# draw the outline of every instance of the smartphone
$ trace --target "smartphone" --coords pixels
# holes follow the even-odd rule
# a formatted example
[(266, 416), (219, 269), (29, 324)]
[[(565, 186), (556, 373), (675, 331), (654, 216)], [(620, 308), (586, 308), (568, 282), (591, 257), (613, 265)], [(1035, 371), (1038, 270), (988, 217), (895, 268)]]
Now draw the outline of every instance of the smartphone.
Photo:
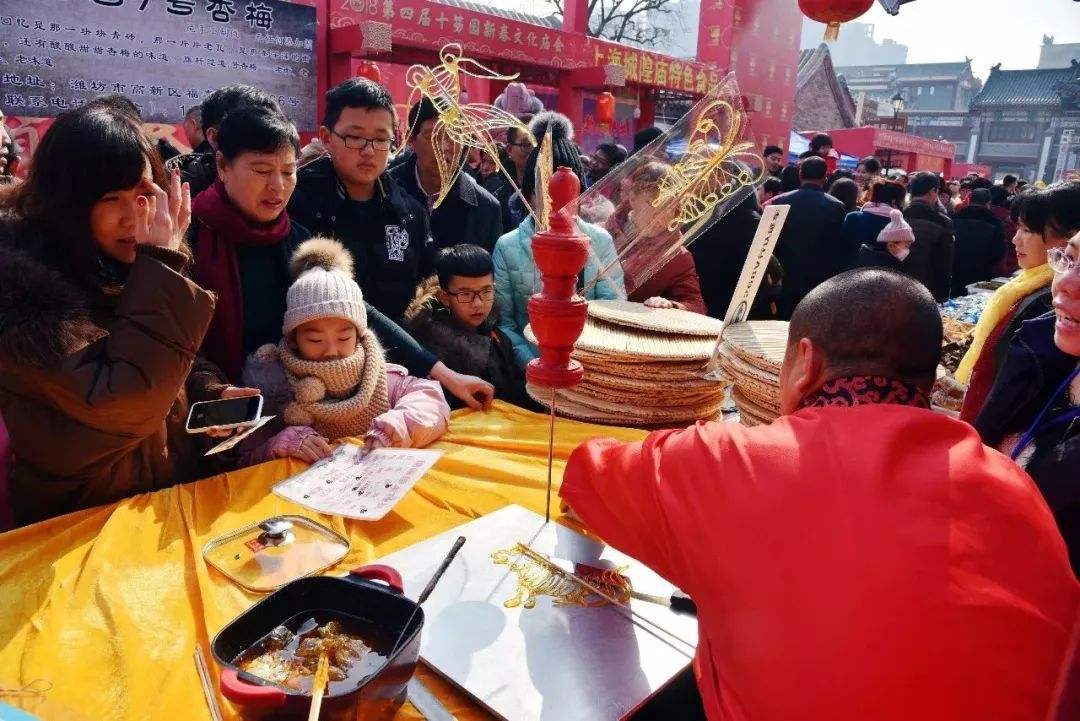
[(242, 427), (260, 419), (264, 398), (260, 395), (194, 403), (191, 407), (186, 424), (187, 433), (202, 433), (214, 428), (228, 429)]

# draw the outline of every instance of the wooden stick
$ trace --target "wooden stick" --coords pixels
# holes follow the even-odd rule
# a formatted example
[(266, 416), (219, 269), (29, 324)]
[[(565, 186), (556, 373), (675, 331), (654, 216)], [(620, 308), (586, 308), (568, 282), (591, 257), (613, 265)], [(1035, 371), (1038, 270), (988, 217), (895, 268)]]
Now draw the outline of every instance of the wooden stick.
[(308, 721), (318, 721), (321, 710), (321, 705), (329, 680), (329, 667), (328, 658), (325, 652), (320, 655), (313, 683), (311, 703), (308, 716)]
[(203, 691), (205, 700), (210, 712), (213, 721), (223, 721), (223, 716), (217, 696), (210, 678), (209, 671), (202, 653), (202, 645), (197, 643), (195, 648), (194, 655), (195, 662), (200, 681)]
[(551, 521), (551, 497), (553, 481), (553, 457), (554, 435), (555, 417), (556, 389), (552, 387), (551, 392), (552, 396), (551, 400), (549, 430), (548, 468), (546, 502), (545, 507), (545, 524)]

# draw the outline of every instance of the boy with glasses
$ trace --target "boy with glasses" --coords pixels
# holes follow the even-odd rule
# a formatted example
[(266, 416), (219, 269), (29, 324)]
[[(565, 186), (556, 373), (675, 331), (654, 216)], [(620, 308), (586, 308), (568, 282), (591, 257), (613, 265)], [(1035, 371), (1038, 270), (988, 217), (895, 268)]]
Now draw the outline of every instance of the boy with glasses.
[(486, 250), (474, 244), (460, 244), (440, 251), (435, 260), (436, 275), (425, 282), (406, 312), (405, 326), (420, 342), (461, 373), (479, 376), (495, 387), (495, 397), (519, 405), (534, 407), (524, 390), (524, 377), (514, 360), (510, 341), (496, 326), (494, 275), (492, 257)]
[(313, 232), (338, 238), (356, 259), (354, 275), (367, 301), (399, 324), (420, 280), (430, 273), (431, 241), (427, 214), (423, 206), (401, 189), (386, 170), (398, 125), (392, 98), (386, 87), (362, 78), (353, 78), (330, 90), (326, 96), (326, 110), (319, 137), (329, 154), (302, 167), (297, 174), (297, 187), (288, 208), (291, 218)]

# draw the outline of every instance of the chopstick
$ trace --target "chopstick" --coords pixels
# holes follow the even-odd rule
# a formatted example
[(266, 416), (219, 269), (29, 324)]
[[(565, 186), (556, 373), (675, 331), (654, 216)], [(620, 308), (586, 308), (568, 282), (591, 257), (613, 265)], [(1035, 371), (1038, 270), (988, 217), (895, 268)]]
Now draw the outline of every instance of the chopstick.
[(321, 706), (323, 698), (329, 679), (329, 665), (326, 653), (320, 655), (313, 683), (312, 696), (308, 717), (308, 721), (318, 721), (321, 710)]
[(195, 663), (202, 687), (205, 700), (210, 712), (213, 721), (223, 721), (223, 714), (213, 685), (210, 679), (209, 671), (202, 653), (201, 644), (196, 643), (194, 654)]

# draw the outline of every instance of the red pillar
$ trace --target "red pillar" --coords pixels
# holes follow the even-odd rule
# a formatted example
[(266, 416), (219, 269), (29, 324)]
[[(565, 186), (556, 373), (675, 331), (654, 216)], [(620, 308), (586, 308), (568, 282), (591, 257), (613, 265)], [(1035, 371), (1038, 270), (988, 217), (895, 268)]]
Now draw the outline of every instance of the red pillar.
[(565, 0), (564, 5), (564, 16), (562, 26), (562, 30), (565, 32), (575, 33), (584, 35), (587, 31), (588, 19), (588, 7), (587, 0)]
[(557, 110), (568, 117), (575, 128), (583, 127), (583, 90), (573, 85), (570, 72), (562, 71), (559, 75), (559, 87)]
[(638, 104), (641, 114), (637, 122), (637, 126), (636, 130), (640, 131), (655, 124), (655, 111), (656, 103), (654, 98), (647, 88), (639, 86)]

